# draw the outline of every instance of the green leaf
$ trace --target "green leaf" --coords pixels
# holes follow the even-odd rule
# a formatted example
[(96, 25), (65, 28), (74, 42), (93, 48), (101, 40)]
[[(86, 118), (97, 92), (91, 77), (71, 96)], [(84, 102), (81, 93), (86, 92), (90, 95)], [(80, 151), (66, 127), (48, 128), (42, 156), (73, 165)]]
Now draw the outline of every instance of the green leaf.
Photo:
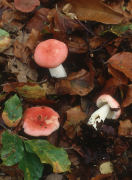
[(4, 112), (3, 110), (2, 117), (6, 125), (10, 127), (14, 127), (18, 124), (22, 117), (22, 105), (20, 100), (18, 96), (15, 93), (15, 95), (8, 99), (5, 103)]
[(39, 180), (39, 179), (42, 175), (44, 166), (42, 165), (44, 164), (41, 164), (40, 160), (36, 155), (31, 153), (25, 152), (24, 155), (23, 159), (19, 162), (19, 167), (24, 173), (24, 180)]
[(4, 131), (6, 132), (2, 133), (2, 143), (1, 158), (3, 160), (3, 164), (7, 166), (11, 166), (16, 164), (17, 163), (22, 159), (24, 155), (24, 151), (23, 142), (19, 137), (19, 136), (12, 134), (11, 135), (8, 131)]
[(46, 163), (51, 165), (53, 167), (53, 171), (56, 173), (58, 173), (65, 172), (70, 170), (70, 166), (71, 164), (68, 158), (68, 156), (66, 152), (63, 148), (58, 148), (49, 143), (48, 141), (44, 140), (28, 140), (24, 142), (25, 144), (26, 150), (31, 153), (33, 152), (37, 154), (37, 155), (40, 159), (42, 163)]
[(0, 28), (0, 39), (3, 37), (7, 36), (8, 37), (9, 37), (9, 33), (6, 31)]

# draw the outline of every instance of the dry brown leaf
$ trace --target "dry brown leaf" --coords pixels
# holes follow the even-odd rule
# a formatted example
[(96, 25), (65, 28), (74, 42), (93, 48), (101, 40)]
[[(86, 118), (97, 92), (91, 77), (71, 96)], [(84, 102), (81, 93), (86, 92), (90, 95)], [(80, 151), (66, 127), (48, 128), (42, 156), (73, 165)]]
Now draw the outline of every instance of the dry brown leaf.
[(70, 52), (81, 54), (79, 53), (86, 53), (88, 50), (88, 45), (81, 37), (75, 36), (71, 36), (67, 42), (68, 47)]
[(22, 29), (24, 25), (22, 22), (26, 19), (26, 16), (19, 12), (14, 11), (10, 9), (5, 9), (7, 10), (3, 11), (2, 15), (2, 19), (1, 23), (3, 28), (9, 32), (11, 31), (14, 32), (18, 31)]
[(33, 28), (29, 36), (29, 37), (26, 42), (25, 45), (27, 47), (32, 50), (33, 49), (34, 49), (38, 42), (41, 38), (41, 36), (40, 32), (34, 29)]
[(94, 75), (92, 75), (92, 73), (86, 71), (86, 70), (83, 69), (78, 72), (75, 72), (68, 76), (68, 78), (63, 80), (58, 81), (55, 86), (58, 93), (60, 94), (64, 94), (77, 95), (84, 96), (91, 92), (94, 87)]
[(130, 84), (129, 86), (128, 84), (128, 88), (127, 92), (126, 97), (123, 102), (122, 105), (124, 107), (126, 107), (130, 105), (131, 103), (132, 105), (132, 84)]
[(114, 78), (118, 80), (118, 84), (121, 85), (121, 84), (126, 85), (128, 84), (128, 80), (125, 75), (121, 72), (115, 69), (109, 64), (108, 67), (108, 71)]
[(80, 122), (84, 121), (86, 119), (87, 115), (86, 113), (82, 111), (80, 106), (75, 106), (77, 107), (74, 107), (70, 109), (67, 111), (66, 110), (67, 115), (67, 119), (63, 127), (64, 127), (65, 130), (68, 137), (72, 139), (73, 138), (75, 137), (76, 133), (80, 130), (79, 126)]
[(119, 86), (123, 85), (121, 81), (118, 81), (118, 79), (116, 79), (112, 77), (111, 79), (110, 77), (110, 79), (106, 81), (106, 83), (104, 87), (100, 93), (100, 94), (105, 93), (107, 93), (111, 95), (114, 95), (118, 87), (121, 87)]
[(113, 10), (106, 5), (100, 0), (68, 0), (66, 1), (72, 4), (73, 13), (74, 12), (75, 12), (77, 16), (80, 20), (87, 20), (101, 22), (107, 24), (116, 24), (121, 23), (124, 17), (123, 15)]
[(120, 124), (118, 128), (118, 134), (119, 136), (132, 137), (132, 124), (131, 120), (123, 120), (125, 121), (120, 121)]
[(114, 68), (119, 71), (120, 71), (125, 74), (125, 76), (129, 78), (131, 81), (132, 79), (132, 53), (130, 52), (120, 52), (122, 53), (118, 53), (112, 56), (108, 61), (109, 64)]
[(91, 178), (91, 180), (104, 180), (112, 176), (112, 174), (100, 174), (95, 177)]
[(28, 78), (34, 81), (36, 81), (38, 76), (37, 72), (35, 71), (37, 70), (32, 69), (25, 64), (24, 64), (19, 61), (15, 59), (10, 59), (8, 62), (8, 69), (11, 70), (12, 73), (16, 74), (18, 82), (27, 82), (28, 80)]
[(28, 29), (30, 31), (33, 29), (37, 30), (41, 32), (41, 31), (45, 29), (43, 28), (47, 25), (45, 24), (49, 24), (49, 21), (47, 17), (49, 13), (50, 9), (46, 8), (42, 8), (38, 10), (37, 10), (35, 14), (29, 21), (27, 24), (26, 29)]

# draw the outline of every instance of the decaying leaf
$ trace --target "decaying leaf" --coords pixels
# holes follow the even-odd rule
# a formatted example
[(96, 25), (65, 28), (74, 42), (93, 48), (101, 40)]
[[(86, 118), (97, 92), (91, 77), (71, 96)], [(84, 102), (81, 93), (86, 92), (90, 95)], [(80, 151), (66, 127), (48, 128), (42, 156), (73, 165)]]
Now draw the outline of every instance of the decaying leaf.
[(121, 84), (126, 85), (128, 84), (128, 78), (121, 72), (115, 69), (109, 64), (108, 67), (108, 71), (114, 78), (118, 80), (118, 84), (121, 85)]
[(67, 0), (68, 2), (72, 4), (72, 9), (74, 13), (75, 11), (76, 16), (81, 20), (85, 20), (101, 22), (107, 24), (117, 24), (122, 22), (124, 16), (121, 14), (113, 10), (106, 5), (100, 0), (77, 0), (79, 1), (73, 0)]
[(27, 0), (14, 0), (14, 4), (16, 9), (22, 12), (29, 13), (27, 12), (32, 12), (36, 7), (40, 5), (40, 1), (38, 0), (29, 0), (31, 1)]
[(95, 177), (92, 177), (91, 180), (104, 180), (111, 177), (113, 175), (111, 174), (100, 174)]
[(127, 76), (131, 81), (132, 79), (132, 53), (130, 52), (120, 52), (122, 53), (118, 53), (112, 56), (108, 61), (109, 64), (115, 69), (125, 74), (126, 78)]
[(65, 172), (70, 170), (70, 164), (71, 164), (68, 158), (68, 156), (66, 152), (63, 148), (58, 148), (49, 143), (48, 141), (40, 139), (36, 140), (28, 140), (23, 143), (25, 143), (25, 147), (27, 152), (36, 153), (36, 154), (40, 159), (41, 162), (44, 163), (50, 164), (53, 168), (53, 172), (58, 173)]
[[(21, 96), (27, 101), (35, 103), (36, 102), (42, 102), (40, 103), (48, 102), (48, 98), (47, 100), (46, 95), (49, 95), (56, 94), (54, 87), (48, 83), (43, 83), (41, 87), (39, 84), (35, 83), (21, 83), (13, 82), (15, 83), (10, 83), (4, 84), (3, 89), (3, 91), (8, 93), (12, 92), (16, 92)], [(53, 102), (49, 100), (50, 104), (51, 103)]]
[(2, 29), (0, 29), (0, 53), (7, 49), (8, 49), (11, 44), (11, 40), (10, 36), (8, 32)]
[(33, 28), (30, 34), (29, 33), (29, 38), (27, 40), (25, 44), (25, 46), (32, 50), (35, 48), (38, 42), (41, 38), (41, 36), (40, 32), (34, 29)]
[(23, 157), (24, 153), (24, 149), (22, 140), (16, 135), (9, 135), (11, 134), (7, 131), (6, 131), (2, 133), (2, 142), (1, 157), (2, 161), (3, 159), (3, 164), (7, 166), (11, 166), (14, 165), (20, 161)]
[(65, 129), (67, 136), (71, 138), (72, 140), (78, 132), (80, 128), (79, 125), (79, 124), (87, 118), (87, 114), (86, 113), (82, 111), (80, 106), (75, 106), (77, 107), (74, 107), (66, 111), (67, 115), (67, 119), (63, 127)]
[(46, 8), (39, 8), (41, 9), (37, 10), (33, 17), (31, 18), (27, 24), (26, 29), (28, 29), (30, 32), (33, 28), (34, 29), (41, 32), (45, 29), (45, 25), (46, 27), (48, 23), (49, 24), (48, 16), (50, 9)]
[(75, 36), (71, 36), (67, 42), (68, 47), (70, 52), (81, 54), (79, 53), (86, 53), (88, 50), (88, 45), (81, 37)]
[(130, 84), (129, 86), (128, 84), (128, 88), (127, 92), (126, 97), (123, 102), (122, 105), (124, 107), (126, 107), (130, 105), (131, 103), (132, 105), (132, 84)]
[(3, 28), (9, 32), (16, 32), (22, 29), (24, 25), (24, 24), (21, 22), (25, 20), (26, 16), (21, 13), (14, 11), (10, 9), (6, 9), (2, 14), (2, 24)]
[(25, 64), (24, 64), (19, 61), (15, 59), (10, 59), (8, 62), (8, 69), (11, 70), (12, 73), (16, 74), (16, 76), (18, 80), (18, 82), (27, 82), (28, 78), (34, 81), (36, 81), (38, 76), (38, 75), (35, 69), (32, 69)]
[(125, 121), (120, 121), (120, 124), (118, 128), (118, 134), (119, 136), (132, 137), (132, 124), (131, 120), (123, 120)]
[(15, 95), (11, 97), (5, 102), (5, 106), (3, 111), (2, 114), (2, 118), (5, 124), (9, 127), (16, 127), (19, 123), (22, 117), (22, 105), (20, 100), (18, 96), (15, 93)]
[(78, 95), (82, 96), (86, 95), (90, 92), (91, 92), (94, 87), (94, 76), (91, 75), (91, 73), (86, 71), (86, 70), (83, 69), (78, 72), (72, 73), (71, 76), (70, 74), (66, 80), (61, 80), (56, 83), (56, 89), (59, 94), (63, 94)]

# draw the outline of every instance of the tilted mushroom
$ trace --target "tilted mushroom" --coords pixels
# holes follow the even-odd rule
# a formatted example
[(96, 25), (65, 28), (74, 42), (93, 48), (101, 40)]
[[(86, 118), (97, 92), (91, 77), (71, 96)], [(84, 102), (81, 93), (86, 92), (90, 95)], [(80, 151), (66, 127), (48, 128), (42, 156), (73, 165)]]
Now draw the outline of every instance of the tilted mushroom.
[(102, 121), (104, 122), (106, 118), (109, 119), (118, 119), (121, 113), (121, 109), (119, 103), (111, 96), (107, 94), (104, 94), (100, 96), (99, 97), (96, 102), (96, 104), (99, 109), (94, 112), (91, 116), (88, 122), (88, 125), (92, 125), (97, 131), (97, 123), (100, 123)]

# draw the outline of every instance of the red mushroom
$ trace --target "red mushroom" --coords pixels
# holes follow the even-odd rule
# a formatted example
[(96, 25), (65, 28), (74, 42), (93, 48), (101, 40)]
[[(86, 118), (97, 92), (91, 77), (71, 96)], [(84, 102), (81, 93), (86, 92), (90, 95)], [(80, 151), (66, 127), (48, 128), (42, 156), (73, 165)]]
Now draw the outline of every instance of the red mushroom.
[(47, 136), (51, 134), (53, 132), (59, 128), (59, 123), (58, 118), (59, 120), (59, 114), (52, 109), (52, 108), (45, 106), (42, 106), (38, 107), (33, 107), (29, 108), (25, 111), (23, 119), (24, 120), (23, 129), (24, 127), (24, 132), (29, 135), (34, 136)]
[(118, 119), (121, 113), (121, 109), (119, 104), (114, 98), (107, 94), (103, 94), (105, 95), (102, 95), (97, 99), (96, 104), (98, 108), (99, 106), (99, 109), (94, 112), (91, 116), (88, 122), (89, 125), (92, 125), (96, 130), (97, 128), (97, 121), (98, 123), (102, 121), (103, 121), (107, 118), (108, 119)]
[(27, 12), (32, 12), (36, 7), (37, 6), (41, 5), (40, 4), (40, 1), (38, 0), (14, 0), (14, 4), (16, 9), (22, 12), (29, 13)]
[(60, 78), (62, 77), (66, 77), (67, 75), (64, 68), (63, 67), (61, 63), (63, 63), (65, 60), (68, 54), (68, 49), (65, 43), (62, 42), (58, 40), (54, 39), (49, 39), (39, 43), (35, 50), (34, 57), (35, 62), (40, 66), (42, 67), (49, 68), (50, 73), (52, 77)]

